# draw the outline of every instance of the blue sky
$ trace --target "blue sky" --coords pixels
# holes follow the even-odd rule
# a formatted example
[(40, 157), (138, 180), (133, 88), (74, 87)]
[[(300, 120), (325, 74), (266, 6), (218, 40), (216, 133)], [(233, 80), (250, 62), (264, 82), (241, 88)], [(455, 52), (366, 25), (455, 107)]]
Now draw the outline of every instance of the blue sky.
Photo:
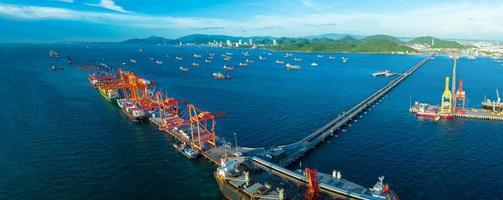
[(345, 33), (366, 35), (379, 34), (386, 34), (411, 37), (429, 35), (445, 38), (486, 39), (503, 40), (503, 1), (441, 1), (425, 0), (421, 1), (393, 0), (384, 1), (370, 0), (291, 0), (287, 1), (271, 0), (104, 0), (0, 0), (0, 42), (75, 41), (118, 41), (135, 37), (161, 36), (171, 38), (194, 33), (221, 34), (244, 36), (261, 35), (295, 37), (328, 33)]

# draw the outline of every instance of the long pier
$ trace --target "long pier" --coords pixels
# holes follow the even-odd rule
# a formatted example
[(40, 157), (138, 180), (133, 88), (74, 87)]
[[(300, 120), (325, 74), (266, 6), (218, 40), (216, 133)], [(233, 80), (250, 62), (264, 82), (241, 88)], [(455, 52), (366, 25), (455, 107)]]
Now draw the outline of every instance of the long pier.
[(328, 137), (334, 134), (334, 132), (350, 122), (353, 118), (374, 104), (380, 99), (404, 80), (411, 75), (433, 57), (436, 55), (433, 54), (423, 59), (398, 77), (391, 81), (383, 87), (375, 92), (365, 99), (348, 110), (340, 114), (334, 119), (322, 127), (313, 132), (303, 139), (290, 145), (280, 146), (288, 155), (278, 163), (281, 166), (287, 166), (301, 157), (307, 152), (323, 141)]

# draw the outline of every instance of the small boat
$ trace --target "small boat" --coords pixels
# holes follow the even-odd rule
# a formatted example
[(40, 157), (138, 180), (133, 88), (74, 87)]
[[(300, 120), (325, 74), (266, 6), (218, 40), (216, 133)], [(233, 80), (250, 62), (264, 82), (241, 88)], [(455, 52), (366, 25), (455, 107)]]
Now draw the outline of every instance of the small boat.
[(54, 64), (51, 68), (51, 71), (60, 71), (64, 70), (64, 67), (60, 66), (54, 66)]
[(182, 143), (177, 144), (173, 144), (173, 147), (185, 156), (190, 159), (196, 158), (199, 155), (197, 151), (196, 151), (191, 147), (187, 145), (188, 144), (182, 142)]
[(300, 58), (294, 58), (295, 61), (302, 61), (302, 59)]
[(227, 61), (231, 60), (231, 57), (226, 56), (225, 58), (224, 56), (224, 60)]
[(317, 57), (319, 58), (323, 58), (324, 56), (320, 54), (318, 54)]
[(301, 66), (297, 65), (290, 65), (289, 63), (285, 65), (287, 70), (300, 70), (301, 68)]
[(153, 61), (155, 59), (152, 57), (150, 57), (149, 60)]
[(122, 62), (123, 67), (124, 66), (128, 64), (126, 62)]
[(60, 57), (60, 53), (54, 50), (50, 50), (49, 52), (49, 56), (53, 58), (59, 58)]
[(117, 100), (117, 103), (121, 109), (123, 113), (127, 116), (134, 122), (142, 122), (146, 120), (147, 118), (147, 112), (143, 109), (138, 106), (133, 102), (129, 100), (125, 99), (121, 99)]
[(273, 54), (271, 53), (267, 53), (268, 56), (271, 56)]
[(134, 59), (130, 59), (131, 64), (132, 63), (136, 63), (137, 61)]
[(276, 60), (276, 64), (284, 64), (284, 61), (278, 60)]
[(318, 64), (314, 62), (310, 64), (312, 65), (310, 66), (318, 66)]
[(343, 57), (341, 58), (343, 63), (347, 63), (345, 62), (349, 61), (349, 58)]
[(206, 63), (211, 63), (211, 60), (206, 59), (205, 62)]
[(230, 52), (226, 52), (227, 57), (228, 56), (232, 56), (234, 54)]
[(253, 63), (255, 61), (247, 59), (244, 61), (247, 63)]
[(168, 54), (166, 54), (165, 57), (168, 58), (171, 56)]
[(219, 72), (215, 72), (217, 73), (213, 73), (212, 76), (217, 79), (223, 80), (227, 79), (231, 79), (232, 78), (228, 75), (225, 75)]
[(142, 52), (143, 52), (143, 49), (141, 48), (137, 51)]
[(188, 72), (189, 70), (189, 69), (182, 66), (178, 69), (180, 69), (180, 71), (184, 72)]
[(286, 57), (284, 58), (290, 57), (294, 55), (291, 53), (286, 53), (284, 57)]
[(250, 55), (249, 54), (248, 52), (242, 52), (242, 55), (246, 57)]
[(334, 56), (329, 56), (330, 61), (331, 60), (335, 60), (337, 58)]
[(213, 56), (209, 56), (208, 58), (209, 60), (213, 60), (215, 58)]
[(163, 61), (159, 60), (156, 60), (156, 64), (163, 64)]
[(210, 58), (211, 57), (215, 55), (214, 53), (209, 53)]
[(259, 60), (266, 60), (266, 58), (260, 55), (259, 58)]
[(197, 63), (193, 62), (192, 65), (194, 67), (198, 67), (201, 66)]
[(200, 54), (194, 54), (194, 56), (193, 54), (194, 58), (201, 58), (203, 56)]
[(234, 67), (227, 66), (223, 66), (223, 68), (224, 70), (233, 71), (235, 70)]
[(72, 64), (73, 62), (72, 58), (71, 57), (67, 57), (67, 64)]
[(246, 67), (249, 65), (246, 63), (241, 63), (240, 61), (239, 66), (242, 67)]
[(183, 58), (178, 56), (175, 57), (176, 60), (181, 60), (179, 61), (183, 60)]

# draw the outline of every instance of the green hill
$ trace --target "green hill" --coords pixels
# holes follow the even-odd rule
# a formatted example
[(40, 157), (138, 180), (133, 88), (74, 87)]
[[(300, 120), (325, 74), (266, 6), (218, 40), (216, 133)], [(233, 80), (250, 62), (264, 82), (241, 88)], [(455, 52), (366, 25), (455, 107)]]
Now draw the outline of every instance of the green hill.
[[(426, 36), (424, 37), (419, 37), (412, 40), (407, 43), (412, 44), (420, 44), (432, 47), (433, 48), (453, 48), (462, 49), (467, 47), (455, 41), (441, 40), (443, 39), (434, 38), (430, 36)], [(433, 40), (433, 46), (431, 45), (432, 43)]]
[(404, 51), (412, 52), (416, 51), (404, 45), (405, 44), (395, 37), (384, 35), (376, 35), (374, 36), (370, 36), (361, 40), (358, 40), (349, 36), (336, 40), (324, 38), (317, 38), (309, 40), (305, 39), (291, 39), (281, 38), (279, 41), (278, 46), (272, 47), (273, 50), (303, 51), (306, 52), (354, 52), (377, 53), (406, 52)]

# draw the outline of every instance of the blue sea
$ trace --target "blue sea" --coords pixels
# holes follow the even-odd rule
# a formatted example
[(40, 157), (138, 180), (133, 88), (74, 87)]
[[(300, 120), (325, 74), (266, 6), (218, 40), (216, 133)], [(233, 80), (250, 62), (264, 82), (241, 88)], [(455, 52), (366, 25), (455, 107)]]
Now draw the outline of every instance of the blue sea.
[[(232, 141), (236, 132), (238, 145), (250, 147), (270, 147), (294, 142), (304, 137), (386, 84), (391, 78), (374, 78), (371, 73), (386, 69), (398, 72), (406, 70), (426, 56), (363, 54), (326, 54), (320, 59), (316, 54), (296, 53), (290, 58), (283, 58), (285, 52), (273, 52), (261, 50), (161, 46), (52, 44), (0, 44), (0, 55), (0, 199), (222, 199), (212, 173), (215, 167), (206, 160), (188, 160), (170, 146), (174, 141), (151, 124), (136, 124), (128, 120), (115, 105), (106, 102), (87, 82), (88, 71), (77, 70), (76, 66), (101, 62), (116, 68), (128, 63), (123, 67), (157, 83), (155, 89), (177, 98), (187, 98), (190, 102), (207, 111), (227, 113), (217, 121), (217, 134)], [(450, 77), (452, 62), (447, 56), (438, 56), (426, 64), (392, 91), (386, 97), (339, 135), (320, 145), (301, 159), (302, 166), (308, 166), (330, 174), (333, 169), (341, 171), (342, 177), (370, 188), (377, 180), (381, 174), (402, 199), (501, 199), (503, 180), (503, 122), (460, 119), (449, 121), (419, 120), (408, 112), (409, 104), (417, 100), (439, 105), (446, 75)], [(485, 96), (494, 100), (497, 87), (503, 90), (503, 66), (488, 57), (471, 60), (461, 58), (458, 63), (458, 79), (463, 79), (469, 107), (479, 107)], [(286, 70), (284, 65), (275, 64), (276, 59), (303, 66), (301, 70)], [(210, 74), (218, 71), (230, 74), (232, 80), (215, 80)], [(248, 51), (254, 62), (245, 68), (237, 66), (246, 59), (240, 52)], [(59, 51), (63, 56), (57, 60), (48, 56), (50, 48)], [(215, 61), (210, 63), (203, 62), (209, 52), (215, 53)], [(233, 52), (232, 61), (224, 61), (221, 54)], [(50, 71), (52, 65), (66, 67), (61, 71)], [(236, 71), (223, 71), (223, 65), (234, 66)], [(179, 66), (189, 67), (190, 72), (180, 72)], [(202, 53), (203, 59), (194, 59), (193, 53)], [(73, 65), (66, 64), (66, 55), (73, 59)], [(340, 62), (342, 56), (350, 58), (347, 63)], [(175, 56), (183, 56), (183, 61), (175, 61)], [(201, 67), (191, 67), (192, 62), (198, 62)], [(136, 65), (129, 62), (130, 58), (137, 59)], [(311, 62), (317, 62), (320, 66), (310, 67)], [(265, 56), (268, 60), (258, 60), (259, 55)], [(303, 58), (301, 62), (293, 61), (294, 57)], [(156, 64), (154, 60), (162, 60), (163, 64)], [(328, 56), (337, 56), (331, 61)]]

